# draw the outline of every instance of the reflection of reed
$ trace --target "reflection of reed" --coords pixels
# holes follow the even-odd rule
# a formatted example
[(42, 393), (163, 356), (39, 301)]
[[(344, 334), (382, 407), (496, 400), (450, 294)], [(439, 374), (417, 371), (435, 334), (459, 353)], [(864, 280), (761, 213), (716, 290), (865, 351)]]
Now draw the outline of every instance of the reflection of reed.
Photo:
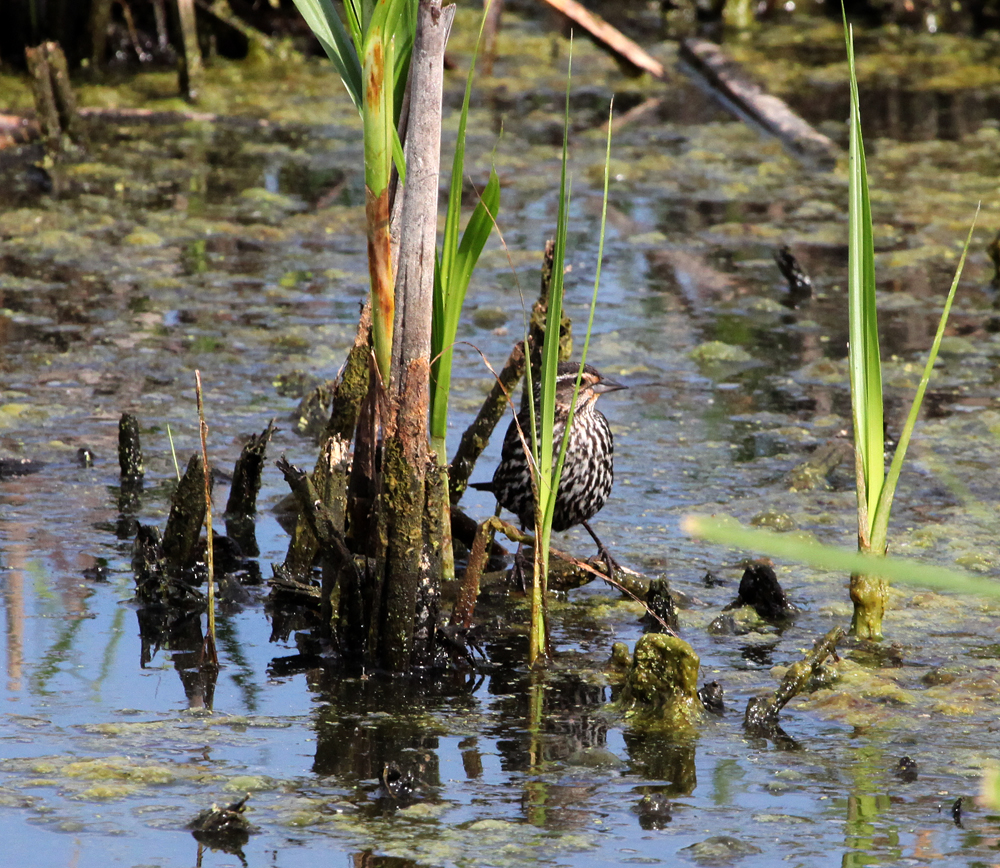
[(696, 751), (696, 738), (689, 736), (682, 736), (672, 740), (667, 733), (655, 730), (645, 732), (631, 729), (623, 734), (633, 766), (647, 779), (667, 782), (670, 786), (659, 788), (662, 793), (672, 796), (687, 796), (694, 792), (697, 782), (695, 759)]
[[(2, 531), (3, 552), (7, 568), (3, 583), (3, 603), (6, 610), (7, 689), (15, 694), (25, 689), (25, 647), (31, 607), (39, 609), (38, 615), (53, 615), (57, 617), (34, 617), (35, 627), (42, 635), (38, 644), (48, 643), (47, 649), (40, 654), (27, 686), (34, 693), (44, 692), (52, 678), (64, 671), (65, 661), (71, 657), (84, 620), (91, 616), (88, 600), (94, 589), (79, 579), (81, 572), (94, 567), (95, 558), (75, 548), (70, 541), (89, 539), (92, 521), (107, 514), (103, 488), (83, 486), (76, 500), (67, 501), (64, 478), (44, 473), (26, 477), (5, 478), (0, 503), (5, 509)], [(74, 512), (69, 516), (60, 510), (70, 503)], [(47, 634), (54, 624), (56, 633), (51, 639)], [(75, 523), (85, 516), (82, 528)], [(32, 587), (36, 590), (32, 598), (28, 596)]]
[(408, 679), (370, 679), (365, 681), (332, 677), (313, 682), (312, 687), (321, 686), (325, 704), (320, 707), (315, 726), (317, 740), (313, 771), (317, 775), (331, 775), (354, 784), (378, 778), (387, 766), (396, 765), (401, 772), (417, 780), (423, 791), (441, 786), (438, 751), (439, 747), (439, 730), (428, 727), (428, 720), (421, 712), (436, 704), (428, 697), (427, 686)]
[(24, 657), (24, 589), (23, 572), (19, 569), (11, 569), (6, 575), (3, 585), (3, 595), (6, 614), (7, 648), (7, 690), (13, 693), (21, 691)]

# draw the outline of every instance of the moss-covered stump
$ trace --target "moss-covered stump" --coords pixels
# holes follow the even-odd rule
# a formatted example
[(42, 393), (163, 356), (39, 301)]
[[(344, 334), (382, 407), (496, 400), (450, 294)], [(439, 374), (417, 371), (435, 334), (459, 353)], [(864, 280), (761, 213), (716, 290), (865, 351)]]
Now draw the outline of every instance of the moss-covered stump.
[(702, 716), (702, 707), (697, 694), (697, 680), (700, 662), (698, 656), (687, 642), (674, 636), (660, 633), (645, 635), (638, 640), (619, 703), (621, 710), (635, 722), (650, 723), (664, 723), (674, 727), (692, 726)]
[(850, 595), (854, 608), (850, 632), (856, 638), (878, 641), (883, 638), (882, 625), (888, 597), (888, 585), (884, 578), (874, 575), (852, 574), (850, 582)]

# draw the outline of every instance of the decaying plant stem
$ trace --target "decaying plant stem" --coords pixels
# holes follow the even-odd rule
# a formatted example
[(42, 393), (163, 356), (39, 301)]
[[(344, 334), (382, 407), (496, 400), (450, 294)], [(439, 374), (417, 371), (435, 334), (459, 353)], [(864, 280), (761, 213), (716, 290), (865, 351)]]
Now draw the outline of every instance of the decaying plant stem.
[(786, 672), (778, 688), (769, 696), (752, 698), (748, 702), (745, 714), (744, 727), (751, 731), (767, 731), (777, 726), (780, 711), (791, 699), (805, 688), (812, 677), (829, 656), (836, 656), (836, 646), (845, 634), (841, 627), (836, 627), (819, 640), (805, 658), (793, 664)]
[(66, 59), (58, 43), (46, 42), (34, 48), (26, 48), (25, 55), (31, 77), (37, 116), (48, 154), (57, 156), (63, 152), (64, 135), (75, 144), (84, 144), (84, 136), (74, 94), (70, 83)]
[[(345, 511), (347, 495), (348, 461), (348, 442), (338, 436), (329, 436), (323, 443), (310, 480), (321, 503), (329, 510), (339, 534), (345, 533)], [(286, 555), (283, 566), (290, 576), (296, 577), (309, 574), (321, 546), (306, 515), (300, 512)]]
[(302, 515), (318, 542), (323, 566), (323, 587), (322, 606), (324, 631), (329, 631), (333, 621), (331, 597), (333, 583), (340, 581), (339, 615), (341, 648), (347, 657), (360, 658), (365, 652), (364, 612), (361, 597), (362, 578), (354, 559), (346, 544), (337, 517), (325, 507), (308, 475), (282, 457), (276, 464), (298, 501)]
[(201, 86), (203, 74), (202, 58), (198, 38), (194, 0), (176, 0), (176, 5), (182, 38), (183, 49), (180, 56), (179, 81), (181, 95), (189, 101), (193, 102), (197, 100)]
[(175, 570), (191, 569), (197, 558), (199, 538), (205, 521), (204, 475), (202, 458), (199, 452), (191, 456), (185, 471), (171, 499), (171, 508), (163, 534), (163, 554), (168, 565)]
[(259, 435), (252, 435), (242, 450), (234, 468), (233, 477), (225, 512), (227, 535), (236, 541), (245, 556), (257, 556), (259, 552), (254, 529), (254, 517), (256, 513), (256, 499), (259, 492), (267, 445), (274, 432), (274, 422), (272, 419), (265, 430)]
[(329, 437), (337, 436), (344, 441), (350, 441), (357, 425), (361, 406), (369, 386), (369, 361), (371, 354), (371, 309), (370, 302), (366, 302), (362, 310), (354, 342), (336, 387), (331, 404), (331, 414), (325, 433)]
[(202, 387), (200, 371), (195, 370), (197, 408), (199, 420), (205, 505), (206, 549), (206, 560), (208, 591), (207, 597), (208, 613), (208, 629), (205, 639), (204, 651), (210, 664), (218, 667), (218, 660), (216, 644), (214, 570), (214, 548), (212, 518), (212, 496), (211, 473), (207, 452), (207, 442), (208, 428), (204, 414)]

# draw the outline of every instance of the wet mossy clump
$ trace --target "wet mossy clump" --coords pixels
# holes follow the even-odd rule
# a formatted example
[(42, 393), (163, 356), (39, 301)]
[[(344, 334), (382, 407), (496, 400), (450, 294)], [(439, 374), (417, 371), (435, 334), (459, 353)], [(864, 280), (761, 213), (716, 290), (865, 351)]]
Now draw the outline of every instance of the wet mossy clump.
[(689, 644), (677, 637), (662, 633), (650, 633), (641, 637), (636, 644), (631, 664), (618, 702), (619, 708), (634, 724), (647, 725), (665, 724), (673, 728), (693, 727), (702, 716), (702, 705), (699, 699), (697, 682), (700, 660)]

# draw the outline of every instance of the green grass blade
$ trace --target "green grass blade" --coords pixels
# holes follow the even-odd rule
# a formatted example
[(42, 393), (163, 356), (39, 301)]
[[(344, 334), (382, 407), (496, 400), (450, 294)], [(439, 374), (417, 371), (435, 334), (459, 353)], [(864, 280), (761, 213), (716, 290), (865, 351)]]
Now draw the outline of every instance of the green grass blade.
[(885, 471), (882, 384), (876, 305), (872, 222), (859, 108), (859, 101), (853, 49), (853, 34), (844, 17), (851, 91), (849, 163), (849, 243), (848, 285), (849, 305), (849, 358), (855, 443), (859, 472), (859, 530), (861, 539), (869, 540), (876, 506), (882, 490)]
[(885, 483), (875, 511), (872, 534), (872, 551), (884, 551), (887, 539), (887, 531), (892, 502), (906, 452), (938, 353), (952, 305), (962, 273), (979, 212), (978, 206), (976, 214), (969, 230), (957, 268), (948, 294), (944, 306), (933, 342), (905, 424), (901, 433)]
[[(434, 307), (436, 322), (432, 323), (432, 367), (431, 390), (432, 416), (431, 425), (432, 439), (442, 447), (447, 420), (453, 352), (460, 316), (473, 270), (491, 234), (499, 207), (500, 191), (499, 179), (495, 170), (491, 170), (490, 179), (463, 233), (461, 242), (448, 270), (443, 266), (443, 255), (439, 258), (435, 276), (435, 290)], [(440, 450), (438, 459), (445, 460), (444, 452)]]
[[(558, 480), (554, 475), (553, 454), (555, 410), (564, 281), (564, 267), (570, 192), (567, 175), (573, 42), (572, 33), (570, 39), (564, 114), (564, 129), (558, 214), (541, 365), (539, 399), (540, 418), (536, 418), (533, 406), (534, 401), (528, 401), (531, 408), (532, 446), (535, 465), (535, 495), (536, 499), (535, 522), (536, 535), (529, 638), (529, 664), (533, 665), (546, 650), (547, 635), (546, 602), (548, 559)], [(529, 388), (531, 383), (529, 363), (526, 367)]]
[(733, 519), (703, 516), (686, 516), (680, 524), (684, 532), (706, 541), (796, 562), (804, 563), (816, 568), (845, 573), (878, 574), (893, 581), (964, 594), (975, 594), (995, 597), (1000, 595), (1000, 582), (952, 569), (927, 564), (910, 559), (864, 553), (803, 539), (792, 534), (784, 534), (766, 530), (745, 528)]
[(472, 53), (460, 115), (451, 175), (442, 249), (442, 266), (449, 279), (453, 273), (453, 261), (458, 251), (462, 193), (464, 181), (464, 163), (467, 125), (476, 61), (489, 7), (484, 10), (480, 25), (480, 30)]
[(555, 487), (558, 491), (558, 482), (561, 478), (568, 442), (568, 436), (573, 422), (583, 369), (586, 362), (596, 309), (602, 267), (604, 243), (605, 239), (609, 185), (613, 111), (613, 97), (612, 99), (609, 115), (605, 163), (601, 221), (595, 278), (580, 363), (569, 413), (560, 446), (554, 477), (557, 481)]
[(457, 257), (452, 262), (452, 273), (447, 275), (439, 257), (435, 274), (434, 320), (432, 326), (431, 432), (432, 443), (441, 462), (446, 461), (445, 444), (453, 353), (461, 311), (474, 267), (492, 231), (499, 206), (500, 189), (499, 179), (494, 170), (478, 204), (463, 234)]
[(487, 184), (462, 236), (462, 240), (454, 264), (454, 273), (458, 282), (457, 287), (466, 288), (476, 264), (494, 227), (500, 204), (500, 183), (495, 168), (491, 168), (491, 172)]
[(559, 201), (545, 339), (543, 347), (540, 390), (541, 400), (541, 417), (538, 423), (538, 453), (536, 457), (539, 479), (539, 511), (541, 516), (544, 544), (548, 543), (554, 511), (558, 481), (554, 473), (557, 458), (554, 442), (555, 410), (555, 389), (559, 358), (559, 339), (564, 288), (565, 257), (568, 217), (571, 194), (567, 171), (570, 116), (570, 87), (572, 71), (572, 40), (571, 36), (564, 115), (564, 131), (562, 152)]
[[(353, 44), (339, 16), (333, 6), (331, 0), (293, 0), (301, 15), (315, 35), (340, 76), (352, 100), (360, 112), (362, 105), (362, 73), (356, 45), (360, 45), (360, 32), (355, 33), (355, 43)], [(349, 22), (351, 17), (351, 2), (347, 0), (344, 6), (348, 9)]]
[(495, 170), (491, 170), (489, 181), (459, 243), (467, 123), (479, 44), (487, 16), (484, 9), (478, 38), (472, 54), (460, 116), (451, 176), (443, 239), (437, 258), (435, 273), (434, 316), (432, 331), (431, 419), (430, 424), (432, 446), (441, 462), (446, 461), (446, 434), (454, 341), (471, 274), (493, 228), (499, 205), (499, 180)]

